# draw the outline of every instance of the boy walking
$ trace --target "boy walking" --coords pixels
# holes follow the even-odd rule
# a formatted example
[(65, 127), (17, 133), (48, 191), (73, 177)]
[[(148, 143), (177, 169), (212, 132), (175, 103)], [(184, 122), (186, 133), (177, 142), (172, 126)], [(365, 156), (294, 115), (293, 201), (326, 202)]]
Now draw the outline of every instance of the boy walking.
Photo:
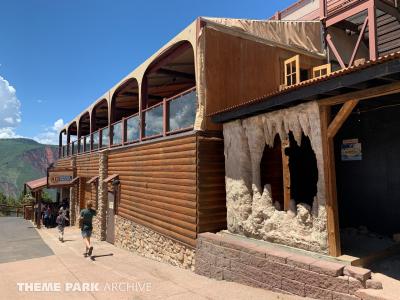
[(58, 226), (59, 236), (59, 240), (60, 242), (64, 242), (64, 230), (66, 223), (67, 220), (68, 222), (68, 219), (65, 214), (63, 210), (60, 210), (58, 216), (56, 220), (56, 222)]
[(82, 237), (86, 246), (84, 255), (85, 257), (92, 256), (93, 249), (90, 238), (91, 238), (93, 227), (93, 218), (96, 214), (96, 212), (93, 208), (94, 204), (93, 201), (89, 200), (86, 205), (85, 209), (81, 210), (80, 215), (79, 225), (80, 225)]

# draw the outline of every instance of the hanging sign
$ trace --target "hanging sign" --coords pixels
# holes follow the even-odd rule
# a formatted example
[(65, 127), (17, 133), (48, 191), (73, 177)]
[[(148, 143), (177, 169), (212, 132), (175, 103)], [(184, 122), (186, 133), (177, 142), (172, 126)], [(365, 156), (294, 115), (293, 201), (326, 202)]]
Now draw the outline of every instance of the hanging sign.
[(347, 140), (343, 140), (341, 148), (341, 160), (344, 161), (361, 161), (362, 159), (362, 146), (358, 139), (349, 139)]
[(74, 179), (74, 174), (73, 169), (69, 169), (67, 168), (63, 169), (53, 168), (49, 168), (48, 171), (48, 177), (47, 184), (49, 188), (54, 187), (59, 187), (68, 186), (72, 184)]

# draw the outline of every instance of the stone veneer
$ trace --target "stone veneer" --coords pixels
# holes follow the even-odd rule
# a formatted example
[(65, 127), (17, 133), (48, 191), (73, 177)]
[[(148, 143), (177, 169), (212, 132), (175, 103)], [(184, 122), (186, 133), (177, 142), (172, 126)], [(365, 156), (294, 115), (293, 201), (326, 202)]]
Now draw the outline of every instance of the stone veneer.
[(93, 220), (93, 236), (100, 240), (106, 240), (106, 219), (108, 196), (108, 190), (107, 183), (104, 182), (108, 175), (108, 150), (103, 151), (99, 152), (99, 175), (97, 187), (98, 188), (97, 193), (97, 208), (96, 206), (97, 214)]
[(116, 215), (115, 218), (115, 246), (134, 252), (143, 256), (149, 258), (183, 268), (194, 270), (194, 262), (195, 250), (172, 239), (158, 233), (148, 228)]
[(198, 236), (196, 252), (196, 262), (195, 273), (219, 280), (233, 281), (247, 285), (283, 293), (318, 299), (337, 300), (335, 299), (352, 300), (360, 299), (357, 294), (367, 288), (382, 289), (382, 284), (377, 281), (371, 280), (371, 271), (366, 269), (344, 265), (339, 263), (322, 260), (281, 250), (273, 250), (260, 246), (248, 241), (239, 240), (230, 236), (208, 233), (203, 233)]
[[(77, 193), (78, 189), (76, 183), (74, 186), (70, 187), (70, 223), (71, 225), (75, 225), (76, 224), (77, 216), (77, 210), (76, 208), (78, 204), (79, 206), (79, 201)], [(74, 170), (76, 167), (76, 157), (72, 157), (71, 160), (71, 166)]]

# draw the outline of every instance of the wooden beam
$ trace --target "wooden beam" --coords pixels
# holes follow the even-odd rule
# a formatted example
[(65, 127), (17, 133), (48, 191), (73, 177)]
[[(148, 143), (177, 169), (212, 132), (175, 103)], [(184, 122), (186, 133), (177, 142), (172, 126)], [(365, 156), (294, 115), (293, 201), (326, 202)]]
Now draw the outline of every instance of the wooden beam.
[(330, 106), (320, 106), (320, 111), (322, 143), (324, 162), (325, 191), (326, 199), (327, 224), (328, 236), (328, 245), (329, 255), (336, 257), (341, 256), (340, 233), (339, 229), (338, 208), (337, 202), (336, 179), (334, 149), (333, 139), (328, 137), (328, 125), (330, 121)]
[(333, 139), (339, 130), (350, 115), (353, 110), (355, 107), (359, 102), (359, 100), (351, 100), (349, 101), (344, 103), (337, 115), (335, 116), (334, 120), (330, 123), (328, 128), (327, 131), (327, 135), (329, 139)]
[(330, 34), (327, 34), (326, 39), (327, 42), (329, 46), (334, 54), (340, 65), (342, 69), (346, 68), (346, 66), (344, 62), (337, 49), (332, 40), (332, 38)]
[(156, 72), (160, 74), (166, 75), (174, 77), (183, 78), (193, 80), (195, 80), (195, 75), (193, 74), (183, 72), (179, 71), (171, 70), (163, 68), (161, 68), (156, 71)]
[(362, 40), (364, 36), (365, 31), (368, 24), (368, 16), (367, 16), (364, 21), (363, 25), (354, 49), (351, 57), (349, 63), (349, 67), (352, 66), (358, 51)]
[(340, 95), (329, 98), (324, 99), (319, 101), (319, 104), (323, 106), (327, 105), (328, 106), (340, 104), (350, 100), (356, 99), (359, 100), (364, 100), (383, 96), (398, 93), (400, 93), (400, 81), (395, 83), (389, 84), (353, 92)]
[(283, 140), (281, 143), (282, 155), (283, 177), (283, 185), (284, 205), (284, 210), (286, 211), (288, 210), (290, 206), (291, 190), (290, 173), (289, 164), (289, 158), (286, 154), (285, 151), (290, 145), (290, 143), (288, 139), (287, 140)]

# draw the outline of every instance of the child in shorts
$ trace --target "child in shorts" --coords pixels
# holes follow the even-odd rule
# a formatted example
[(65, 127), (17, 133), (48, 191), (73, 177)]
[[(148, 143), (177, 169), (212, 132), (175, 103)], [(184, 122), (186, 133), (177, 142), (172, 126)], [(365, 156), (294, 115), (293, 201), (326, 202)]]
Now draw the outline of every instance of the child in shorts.
[(66, 223), (67, 220), (68, 222), (68, 217), (67, 219), (66, 215), (62, 209), (61, 211), (60, 209), (59, 214), (56, 220), (57, 225), (59, 233), (59, 240), (60, 242), (64, 242), (64, 230)]

